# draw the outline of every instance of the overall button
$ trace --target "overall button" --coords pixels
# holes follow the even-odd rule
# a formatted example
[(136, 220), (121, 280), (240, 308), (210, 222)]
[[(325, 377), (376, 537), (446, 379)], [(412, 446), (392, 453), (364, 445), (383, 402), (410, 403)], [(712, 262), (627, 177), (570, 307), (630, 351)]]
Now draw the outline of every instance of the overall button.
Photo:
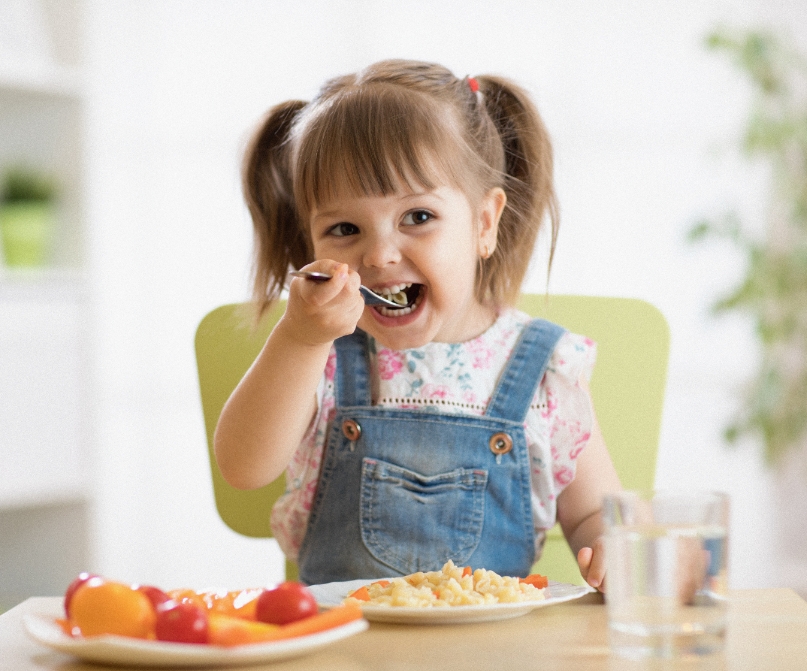
[(352, 442), (358, 440), (361, 435), (361, 427), (355, 420), (347, 419), (342, 422), (342, 430), (345, 437)]
[(510, 435), (503, 432), (494, 434), (490, 439), (489, 446), (492, 453), (498, 456), (499, 455), (505, 454), (511, 451), (513, 446), (513, 441)]

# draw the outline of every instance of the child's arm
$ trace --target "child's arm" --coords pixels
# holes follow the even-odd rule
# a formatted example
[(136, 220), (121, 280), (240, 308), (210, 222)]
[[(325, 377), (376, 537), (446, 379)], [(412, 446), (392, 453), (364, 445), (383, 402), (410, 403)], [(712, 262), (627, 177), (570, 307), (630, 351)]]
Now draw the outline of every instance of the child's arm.
[(315, 283), (300, 278), (292, 281), (285, 313), (273, 330), (259, 355), (224, 406), (215, 432), (214, 445), (217, 462), (225, 479), (235, 487), (247, 489), (260, 487), (276, 479), (286, 467), (316, 412), (316, 392), (334, 339), (353, 332), (365, 306), (359, 292), (360, 277), (345, 264), (319, 260), (305, 269), (331, 273), (334, 277), (326, 283)]
[(620, 490), (621, 486), (595, 416), (594, 416), (590, 439), (577, 460), (575, 479), (558, 495), (558, 519), (570, 547), (577, 558), (582, 576), (592, 586), (604, 591), (605, 568), (604, 564), (603, 529), (601, 511), (603, 494)]

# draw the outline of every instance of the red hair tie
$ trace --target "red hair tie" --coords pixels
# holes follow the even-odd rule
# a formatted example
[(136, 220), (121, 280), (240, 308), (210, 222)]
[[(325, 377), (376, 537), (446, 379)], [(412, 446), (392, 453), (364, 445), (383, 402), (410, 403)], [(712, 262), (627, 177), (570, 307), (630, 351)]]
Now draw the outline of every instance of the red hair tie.
[(474, 93), (478, 92), (479, 90), (479, 84), (475, 77), (468, 77), (467, 80), (470, 90)]

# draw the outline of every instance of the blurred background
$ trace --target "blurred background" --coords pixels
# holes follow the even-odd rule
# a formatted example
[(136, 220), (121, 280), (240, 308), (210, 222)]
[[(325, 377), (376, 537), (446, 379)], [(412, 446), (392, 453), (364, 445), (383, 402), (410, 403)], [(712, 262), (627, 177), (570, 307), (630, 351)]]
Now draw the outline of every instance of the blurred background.
[[(267, 108), (288, 98), (310, 99), (325, 79), (391, 56), (439, 61), (460, 76), (494, 72), (512, 77), (530, 89), (554, 139), (562, 222), (550, 291), (645, 298), (662, 310), (671, 327), (671, 355), (657, 474), (659, 487), (691, 486), (728, 490), (732, 498), (731, 587), (791, 586), (806, 592), (807, 553), (793, 538), (807, 488), (805, 468), (768, 464), (763, 443), (751, 434), (728, 446), (723, 435), (762, 356), (751, 317), (733, 313), (716, 318), (710, 307), (744, 276), (744, 256), (730, 245), (687, 241), (694, 223), (732, 211), (764, 237), (770, 196), (770, 169), (741, 152), (741, 139), (751, 111), (753, 87), (728, 58), (706, 48), (705, 39), (715, 28), (770, 30), (806, 52), (807, 2), (800, 0), (555, 1), (311, 0), (0, 0), (0, 173), (21, 166), (47, 177), (38, 199), (52, 202), (53, 222), (36, 229), (46, 248), (0, 265), (0, 610), (31, 595), (58, 594), (84, 568), (118, 579), (175, 587), (251, 587), (281, 578), (282, 560), (274, 541), (243, 538), (228, 530), (215, 513), (193, 351), (194, 328), (209, 309), (248, 298), (251, 226), (240, 192), (239, 166), (246, 138)], [(545, 290), (545, 259), (539, 253), (527, 289)]]

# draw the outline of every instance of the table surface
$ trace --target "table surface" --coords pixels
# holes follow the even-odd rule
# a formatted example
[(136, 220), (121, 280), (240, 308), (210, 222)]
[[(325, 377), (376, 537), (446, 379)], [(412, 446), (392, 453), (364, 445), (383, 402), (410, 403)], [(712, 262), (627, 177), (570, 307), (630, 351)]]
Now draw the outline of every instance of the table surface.
[[(519, 671), (523, 669), (584, 669), (588, 671), (624, 669), (716, 669), (731, 671), (758, 671), (768, 669), (807, 669), (807, 603), (792, 590), (782, 589), (737, 590), (730, 592), (729, 625), (725, 652), (693, 660), (634, 662), (614, 657), (608, 649), (605, 608), (600, 595), (590, 594), (577, 601), (535, 610), (528, 615), (498, 622), (423, 626), (372, 623), (368, 631), (336, 643), (315, 653), (287, 661), (239, 668), (281, 671), (327, 669), (331, 671), (399, 671), (473, 669), (497, 671)], [(23, 612), (61, 601), (53, 596), (30, 599), (0, 616), (0, 669), (19, 671), (95, 671), (124, 668), (86, 664), (42, 646), (26, 636), (22, 622)]]

